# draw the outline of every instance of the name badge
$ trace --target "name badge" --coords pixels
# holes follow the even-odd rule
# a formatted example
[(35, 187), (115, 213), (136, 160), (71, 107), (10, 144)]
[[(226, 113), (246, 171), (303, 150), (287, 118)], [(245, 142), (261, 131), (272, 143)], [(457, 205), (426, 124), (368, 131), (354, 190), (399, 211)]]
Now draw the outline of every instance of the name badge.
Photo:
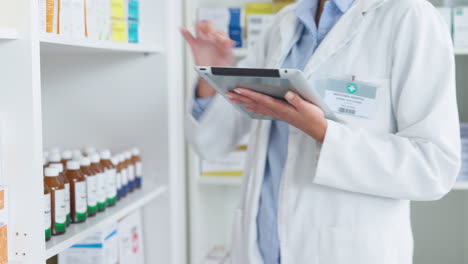
[(327, 80), (325, 86), (324, 100), (327, 105), (332, 111), (343, 114), (363, 118), (372, 119), (374, 113), (375, 113), (377, 89), (378, 86), (373, 84), (356, 81), (337, 79), (332, 78)]

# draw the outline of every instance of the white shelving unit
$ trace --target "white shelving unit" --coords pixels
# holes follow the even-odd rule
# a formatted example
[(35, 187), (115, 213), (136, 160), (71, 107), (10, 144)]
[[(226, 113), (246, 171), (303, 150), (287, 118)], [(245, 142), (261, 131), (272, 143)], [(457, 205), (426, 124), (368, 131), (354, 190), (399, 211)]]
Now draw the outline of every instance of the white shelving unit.
[(0, 28), (0, 40), (10, 40), (17, 39), (18, 37), (18, 33), (16, 29), (12, 28)]
[(68, 52), (72, 49), (95, 49), (99, 52), (107, 51), (108, 52), (125, 52), (148, 53), (163, 53), (164, 49), (156, 44), (151, 45), (147, 44), (125, 43), (109, 41), (92, 41), (85, 39), (75, 39), (54, 34), (46, 33), (40, 34), (41, 48), (42, 48), (52, 52), (56, 52), (61, 51)]
[[(79, 40), (39, 33), (38, 1), (18, 0), (0, 2), (0, 39), (13, 37), (14, 41), (0, 41), (0, 144), (1, 172), (0, 183), (9, 186), (9, 254), (11, 263), (32, 264), (43, 264), (50, 257), (60, 252), (106, 224), (116, 221), (137, 209), (142, 211), (145, 254), (145, 263), (164, 263), (179, 264), (186, 263), (185, 152), (183, 128), (184, 82), (179, 73), (184, 70), (183, 45), (178, 29), (183, 20), (183, 0), (140, 0), (140, 44), (133, 44)], [(144, 188), (129, 195), (115, 206), (81, 224), (72, 224), (64, 235), (54, 237), (48, 242), (44, 242), (42, 159), (43, 147), (58, 146), (65, 148), (80, 147), (92, 145), (99, 149), (108, 148), (115, 152), (134, 147), (141, 148), (143, 161)], [(15, 28), (15, 34), (7, 33), (4, 28)]]

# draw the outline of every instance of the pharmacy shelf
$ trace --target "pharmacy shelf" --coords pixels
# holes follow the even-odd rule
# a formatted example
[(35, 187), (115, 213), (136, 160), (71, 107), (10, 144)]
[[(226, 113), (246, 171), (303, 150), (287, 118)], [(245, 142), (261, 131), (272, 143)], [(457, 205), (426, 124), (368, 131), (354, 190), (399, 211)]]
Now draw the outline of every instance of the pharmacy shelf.
[(239, 59), (241, 59), (247, 56), (247, 48), (235, 48), (234, 51), (234, 56)]
[(41, 47), (41, 51), (45, 51), (47, 53), (73, 52), (78, 51), (93, 51), (93, 49), (98, 51), (123, 52), (152, 53), (162, 53), (164, 49), (155, 45), (150, 45), (138, 43), (128, 43), (108, 41), (102, 41), (85, 39), (75, 39), (70, 37), (66, 37), (54, 34), (47, 33), (43, 33), (40, 35)]
[(18, 33), (16, 29), (12, 28), (0, 28), (0, 40), (10, 40), (17, 39), (18, 37)]
[(468, 190), (468, 181), (460, 181), (456, 182), (453, 188), (453, 190)]
[(242, 177), (236, 176), (228, 176), (230, 177), (222, 176), (200, 176), (198, 179), (198, 183), (201, 185), (221, 185), (236, 186), (240, 186), (242, 182)]
[(95, 216), (88, 219), (86, 222), (78, 224), (73, 224), (68, 227), (65, 234), (58, 236), (53, 236), (51, 240), (46, 243), (46, 257), (47, 259), (59, 253), (82, 240), (91, 234), (97, 231), (104, 226), (116, 222), (123, 217), (136, 210), (137, 209), (142, 207), (166, 192), (166, 187), (162, 186), (158, 187), (154, 185), (144, 186), (142, 190), (137, 190), (130, 194), (122, 200), (118, 202), (116, 206), (108, 208), (103, 212), (99, 213)]

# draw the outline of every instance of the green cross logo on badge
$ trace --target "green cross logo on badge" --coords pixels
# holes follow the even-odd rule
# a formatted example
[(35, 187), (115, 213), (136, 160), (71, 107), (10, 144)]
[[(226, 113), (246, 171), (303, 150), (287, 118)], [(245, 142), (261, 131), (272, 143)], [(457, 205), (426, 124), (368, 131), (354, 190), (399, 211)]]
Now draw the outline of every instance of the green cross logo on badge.
[(349, 93), (353, 94), (357, 92), (358, 88), (356, 84), (352, 83), (348, 85), (347, 88), (348, 93)]

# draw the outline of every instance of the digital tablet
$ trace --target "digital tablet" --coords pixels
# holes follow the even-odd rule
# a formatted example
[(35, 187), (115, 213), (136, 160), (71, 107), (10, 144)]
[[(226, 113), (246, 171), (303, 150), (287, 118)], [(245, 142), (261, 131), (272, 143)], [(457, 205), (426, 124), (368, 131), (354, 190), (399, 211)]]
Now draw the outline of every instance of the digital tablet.
[[(304, 99), (318, 106), (324, 113), (327, 119), (336, 120), (335, 114), (329, 109), (320, 96), (305, 77), (300, 70), (292, 69), (274, 69), (252, 68), (211, 67), (195, 67), (195, 69), (201, 77), (217, 90), (218, 93), (224, 97), (230, 102), (226, 95), (227, 93), (232, 91), (236, 88), (240, 87), (261, 93), (278, 99), (285, 100), (284, 95), (290, 90), (298, 94)], [(274, 118), (249, 112), (245, 110), (243, 105), (231, 103), (236, 107), (253, 118), (258, 119), (268, 119), (273, 120)]]

